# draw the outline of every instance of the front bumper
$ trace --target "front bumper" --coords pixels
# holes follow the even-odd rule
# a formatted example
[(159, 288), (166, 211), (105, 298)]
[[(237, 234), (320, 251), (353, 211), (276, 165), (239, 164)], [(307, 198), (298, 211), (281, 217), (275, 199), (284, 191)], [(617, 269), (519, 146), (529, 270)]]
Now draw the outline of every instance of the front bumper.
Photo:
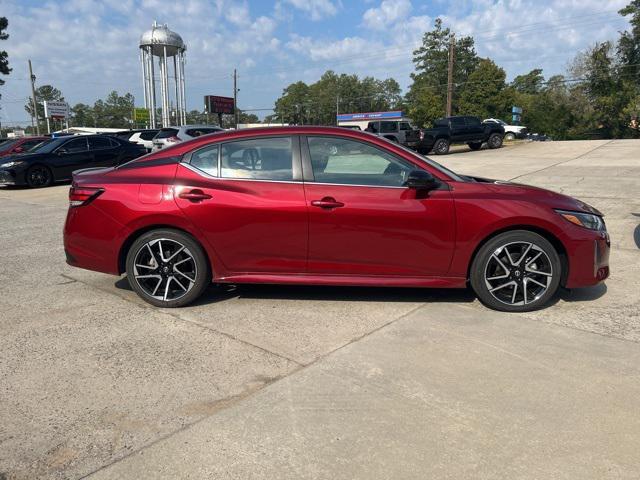
[(610, 274), (609, 266), (610, 240), (608, 233), (605, 231), (600, 232), (590, 231), (588, 237), (576, 243), (568, 250), (569, 272), (565, 283), (565, 287), (570, 288), (586, 287), (596, 285), (607, 279)]
[(19, 176), (15, 170), (11, 169), (0, 169), (0, 185), (17, 185), (24, 184), (19, 180)]

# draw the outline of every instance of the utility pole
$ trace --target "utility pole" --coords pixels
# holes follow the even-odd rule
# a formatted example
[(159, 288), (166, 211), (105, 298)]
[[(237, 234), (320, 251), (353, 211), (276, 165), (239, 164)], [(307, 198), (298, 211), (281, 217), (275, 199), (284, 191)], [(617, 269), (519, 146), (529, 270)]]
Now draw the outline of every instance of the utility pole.
[(238, 125), (238, 117), (237, 98), (237, 94), (238, 90), (237, 85), (237, 71), (238, 70), (234, 69), (233, 78), (234, 100), (234, 118), (235, 128), (237, 131)]
[(446, 116), (452, 116), (452, 109), (453, 87), (454, 89), (453, 80), (453, 74), (455, 54), (455, 34), (452, 34), (450, 40), (449, 52), (448, 61), (448, 70), (447, 93)]
[(340, 99), (339, 95), (339, 93), (336, 97), (336, 125), (338, 125), (339, 106)]
[(32, 66), (30, 58), (28, 61), (31, 86), (32, 98), (32, 107), (33, 109), (32, 118), (36, 117), (35, 118), (36, 134), (40, 136), (39, 122), (36, 99), (35, 88), (35, 82), (36, 78), (32, 71)]

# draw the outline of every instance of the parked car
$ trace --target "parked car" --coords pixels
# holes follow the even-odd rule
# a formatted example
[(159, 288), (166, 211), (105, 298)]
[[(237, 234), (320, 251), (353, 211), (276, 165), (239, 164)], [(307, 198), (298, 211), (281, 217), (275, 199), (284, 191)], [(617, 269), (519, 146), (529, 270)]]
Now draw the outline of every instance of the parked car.
[(74, 170), (90, 167), (109, 167), (125, 163), (146, 153), (143, 147), (110, 136), (100, 135), (86, 135), (81, 136), (67, 136), (48, 140), (42, 143), (31, 152), (5, 157), (0, 160), (0, 185), (25, 185), (31, 187), (45, 187), (57, 182), (70, 180)]
[(410, 121), (402, 120), (383, 120), (379, 121), (373, 121), (368, 123), (367, 131), (401, 144), (410, 148), (417, 148), (421, 140), (421, 130), (411, 125)]
[(145, 148), (147, 152), (151, 152), (153, 147), (153, 138), (158, 134), (159, 130), (157, 129), (147, 129), (135, 133), (127, 140), (133, 143), (137, 143)]
[(6, 156), (19, 154), (27, 152), (44, 141), (49, 139), (49, 137), (39, 136), (33, 137), (22, 137), (14, 139), (10, 139), (7, 141), (0, 143), (0, 158)]
[(482, 123), (478, 117), (470, 116), (453, 116), (435, 120), (433, 129), (427, 129), (423, 131), (422, 140), (417, 148), (420, 153), (427, 154), (432, 150), (435, 154), (439, 155), (448, 153), (451, 144), (460, 144), (465, 143), (473, 150), (479, 150), (482, 146), (482, 144), (486, 142), (489, 148), (499, 148), (503, 145), (504, 129), (501, 125), (494, 123)]
[(336, 127), (278, 127), (224, 132), (184, 142), (117, 167), (88, 169), (74, 173), (64, 234), (64, 247), (69, 265), (117, 275), (125, 272), (132, 288), (143, 300), (160, 307), (178, 307), (191, 303), (212, 283), (264, 283), (465, 288), (469, 283), (483, 303), (492, 308), (507, 311), (527, 311), (547, 305), (561, 286), (572, 288), (597, 284), (608, 277), (609, 239), (601, 213), (589, 205), (568, 196), (535, 187), (460, 175), (402, 146), (370, 134)]
[(483, 120), (483, 123), (496, 123), (503, 126), (505, 132), (504, 139), (507, 140), (522, 139), (526, 138), (528, 131), (525, 126), (513, 125), (508, 124), (500, 119), (491, 118)]
[(224, 131), (225, 130), (217, 126), (205, 125), (187, 125), (183, 126), (162, 128), (152, 140), (152, 151), (156, 151), (171, 145), (198, 137), (202, 135)]

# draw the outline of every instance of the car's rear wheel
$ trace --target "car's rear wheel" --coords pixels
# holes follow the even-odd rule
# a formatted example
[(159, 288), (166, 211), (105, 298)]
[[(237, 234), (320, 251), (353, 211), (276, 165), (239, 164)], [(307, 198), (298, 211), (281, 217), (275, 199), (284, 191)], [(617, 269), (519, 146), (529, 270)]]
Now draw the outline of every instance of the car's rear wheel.
[(26, 175), (26, 179), (27, 185), (31, 188), (48, 187), (53, 181), (53, 175), (50, 169), (43, 165), (34, 165), (27, 170)]
[(441, 155), (446, 154), (449, 152), (450, 142), (446, 139), (438, 139), (435, 143), (433, 149), (434, 153), (438, 155)]
[(128, 280), (131, 286), (142, 299), (156, 306), (170, 308), (185, 306), (199, 297), (210, 284), (211, 277), (208, 261), (200, 245), (191, 237), (183, 232), (167, 229), (149, 231), (136, 239), (129, 250), (126, 261), (126, 269)]
[(472, 142), (468, 143), (468, 147), (469, 146), (471, 150), (480, 150), (482, 146), (482, 142)]
[(562, 274), (562, 264), (557, 251), (549, 241), (540, 235), (526, 230), (517, 230), (497, 235), (481, 247), (473, 262), (470, 275), (471, 284), (475, 292), (483, 303), (493, 309), (510, 312), (522, 312), (535, 310), (544, 307), (555, 295), (559, 287)]
[(501, 147), (503, 143), (503, 137), (501, 134), (495, 133), (491, 134), (487, 142), (488, 146), (492, 149), (496, 149)]

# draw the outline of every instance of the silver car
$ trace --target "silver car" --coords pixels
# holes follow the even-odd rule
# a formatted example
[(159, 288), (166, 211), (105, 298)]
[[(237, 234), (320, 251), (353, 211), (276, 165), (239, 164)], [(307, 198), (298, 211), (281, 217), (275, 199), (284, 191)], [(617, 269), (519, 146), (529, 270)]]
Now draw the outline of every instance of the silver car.
[(157, 151), (180, 142), (192, 139), (204, 135), (223, 131), (225, 130), (217, 126), (207, 125), (186, 125), (182, 126), (170, 127), (162, 128), (153, 139), (153, 144), (152, 151)]

